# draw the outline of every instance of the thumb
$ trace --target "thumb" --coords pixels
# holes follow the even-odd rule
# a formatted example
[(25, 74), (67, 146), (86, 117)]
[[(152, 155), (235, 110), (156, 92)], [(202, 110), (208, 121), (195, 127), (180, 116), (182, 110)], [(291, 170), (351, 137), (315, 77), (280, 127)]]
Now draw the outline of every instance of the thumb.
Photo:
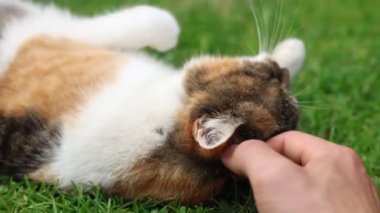
[(233, 145), (224, 152), (222, 156), (222, 161), (228, 169), (238, 175), (249, 177), (254, 179), (255, 174), (262, 174), (266, 172), (276, 171), (276, 168), (281, 168), (298, 167), (298, 166), (277, 152), (265, 143), (261, 141), (257, 140), (249, 140), (237, 145)]

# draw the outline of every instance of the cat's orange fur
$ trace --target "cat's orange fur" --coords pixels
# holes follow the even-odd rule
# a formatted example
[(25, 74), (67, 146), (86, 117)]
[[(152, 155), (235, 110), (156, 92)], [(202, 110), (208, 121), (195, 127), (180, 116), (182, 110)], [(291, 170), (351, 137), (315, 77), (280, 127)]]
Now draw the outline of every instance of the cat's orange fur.
[(62, 115), (73, 113), (84, 99), (89, 96), (102, 86), (113, 82), (116, 78), (117, 67), (121, 64), (123, 60), (121, 56), (105, 50), (87, 46), (83, 44), (69, 40), (44, 36), (38, 36), (24, 43), (16, 55), (15, 59), (1, 79), (0, 84), (0, 113), (6, 115), (21, 116), (31, 109), (39, 113), (50, 121), (56, 121), (60, 119)]
[(242, 66), (244, 64), (243, 63), (235, 58), (219, 58), (221, 59), (217, 59), (210, 61), (207, 63), (202, 64), (203, 69), (205, 69), (211, 71), (211, 72), (204, 73), (203, 77), (205, 82), (207, 82), (212, 81), (221, 76), (228, 76), (229, 73), (232, 73), (237, 71), (236, 69)]

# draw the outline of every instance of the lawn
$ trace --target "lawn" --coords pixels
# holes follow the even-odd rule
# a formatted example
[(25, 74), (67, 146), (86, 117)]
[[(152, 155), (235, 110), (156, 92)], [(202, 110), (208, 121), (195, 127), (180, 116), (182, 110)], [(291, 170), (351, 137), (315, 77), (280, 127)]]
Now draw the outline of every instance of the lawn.
[[(284, 16), (280, 19), (284, 30), (281, 36), (291, 35), (303, 39), (307, 47), (307, 59), (304, 67), (293, 83), (292, 90), (301, 103), (302, 113), (299, 129), (350, 147), (359, 153), (370, 175), (380, 188), (380, 43), (379, 11), (380, 5), (379, 0), (340, 0), (320, 1), (284, 0)], [(255, 54), (259, 48), (255, 25), (247, 0), (210, 0), (206, 1), (192, 0), (141, 0), (54, 0), (58, 5), (66, 7), (79, 14), (91, 15), (118, 8), (124, 5), (132, 5), (140, 3), (146, 3), (166, 8), (173, 12), (178, 19), (182, 28), (181, 39), (176, 49), (164, 54), (160, 54), (150, 51), (160, 59), (179, 67), (188, 59), (199, 54), (244, 55)], [(184, 207), (177, 203), (161, 204), (150, 201), (128, 201), (115, 197), (107, 197), (95, 188), (89, 193), (83, 193), (80, 188), (70, 193), (61, 191), (52, 186), (38, 185), (27, 181), (15, 182), (6, 177), (0, 177), (0, 212), (203, 212), (254, 212), (254, 205), (251, 199), (236, 186), (231, 186), (229, 192), (208, 206)], [(264, 0), (266, 4), (263, 11), (268, 14), (277, 10), (276, 4), (271, 4)], [(38, 0), (42, 2), (52, 2), (48, 0)], [(275, 27), (269, 27), (273, 32)]]

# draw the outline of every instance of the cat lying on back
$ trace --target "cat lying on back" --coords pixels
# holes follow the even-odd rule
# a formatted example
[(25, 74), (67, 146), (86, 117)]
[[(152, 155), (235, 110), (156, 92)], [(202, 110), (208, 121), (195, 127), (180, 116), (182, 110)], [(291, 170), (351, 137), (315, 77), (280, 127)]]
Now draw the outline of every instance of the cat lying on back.
[(137, 51), (145, 47), (151, 47), (159, 51), (167, 51), (175, 46), (180, 30), (174, 17), (165, 10), (148, 6), (138, 6), (91, 18), (81, 18), (51, 6), (45, 7), (22, 1), (0, 0), (0, 172), (19, 177), (26, 176), (34, 181), (57, 183), (63, 188), (70, 188), (72, 182), (79, 184), (91, 183), (100, 187), (110, 194), (117, 194), (127, 198), (150, 198), (160, 200), (179, 200), (184, 203), (193, 204), (206, 201), (222, 190), (230, 176), (218, 158), (228, 145), (252, 138), (265, 140), (280, 132), (295, 129), (299, 114), (296, 102), (288, 93), (289, 71), (292, 76), (299, 70), (304, 59), (304, 44), (298, 39), (289, 39), (277, 45), (273, 53), (261, 53), (255, 56), (231, 57), (202, 56), (193, 58), (179, 71)]

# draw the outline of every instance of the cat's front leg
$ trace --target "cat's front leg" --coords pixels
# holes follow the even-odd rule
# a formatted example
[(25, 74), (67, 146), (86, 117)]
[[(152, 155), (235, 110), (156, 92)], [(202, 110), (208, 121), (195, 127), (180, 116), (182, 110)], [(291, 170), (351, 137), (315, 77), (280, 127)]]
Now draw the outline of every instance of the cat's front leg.
[(86, 19), (78, 20), (75, 33), (77, 38), (85, 42), (94, 44), (100, 46), (111, 48), (134, 50), (146, 47), (151, 47), (159, 51), (166, 51), (174, 47), (177, 42), (180, 29), (175, 17), (167, 11), (156, 7), (148, 6), (137, 6), (101, 16)]

